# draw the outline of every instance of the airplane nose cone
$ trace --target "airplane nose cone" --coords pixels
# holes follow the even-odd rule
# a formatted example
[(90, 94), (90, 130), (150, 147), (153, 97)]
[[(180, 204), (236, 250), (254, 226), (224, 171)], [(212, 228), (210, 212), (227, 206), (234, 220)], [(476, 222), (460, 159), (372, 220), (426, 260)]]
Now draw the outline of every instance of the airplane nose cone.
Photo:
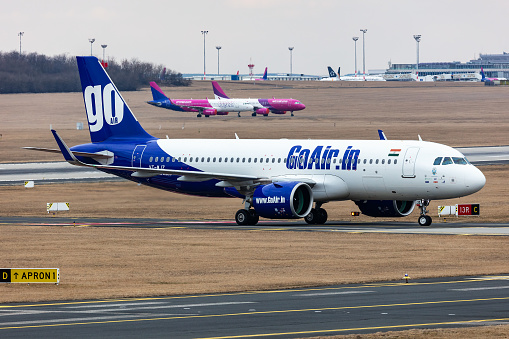
[(480, 170), (475, 167), (473, 167), (474, 170), (469, 171), (465, 178), (465, 183), (466, 187), (470, 190), (471, 193), (475, 193), (483, 188), (486, 182), (486, 179), (484, 175)]

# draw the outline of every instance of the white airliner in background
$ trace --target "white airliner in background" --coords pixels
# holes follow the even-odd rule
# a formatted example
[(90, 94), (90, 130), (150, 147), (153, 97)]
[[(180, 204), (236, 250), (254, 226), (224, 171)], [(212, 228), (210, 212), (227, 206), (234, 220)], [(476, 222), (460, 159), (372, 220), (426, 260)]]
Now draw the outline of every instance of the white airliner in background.
[[(322, 207), (325, 203), (342, 200), (353, 200), (364, 214), (375, 217), (396, 217), (409, 215), (419, 200), (421, 213), (418, 221), (420, 225), (431, 225), (431, 218), (425, 212), (430, 199), (444, 199), (462, 197), (478, 191), (485, 185), (485, 177), (477, 168), (470, 164), (460, 152), (450, 147), (436, 143), (420, 141), (372, 140), (329, 140), (203, 139), (158, 139), (148, 134), (136, 119), (96, 57), (77, 57), (85, 105), (92, 143), (68, 147), (56, 132), (52, 132), (65, 159), (71, 164), (91, 167), (149, 186), (178, 193), (215, 197), (236, 197), (243, 200), (244, 207), (236, 212), (235, 220), (240, 225), (255, 225), (260, 217), (276, 219), (303, 218), (310, 224), (324, 224), (328, 215)], [(196, 215), (200, 214), (200, 207), (196, 205)], [(53, 152), (59, 150), (39, 149)]]
[(350, 75), (344, 76), (340, 76), (340, 68), (339, 66), (338, 71), (337, 75), (336, 73), (329, 65), (328, 67), (329, 77), (323, 78), (319, 80), (324, 81), (387, 81), (380, 75), (360, 75), (360, 74), (352, 76)]

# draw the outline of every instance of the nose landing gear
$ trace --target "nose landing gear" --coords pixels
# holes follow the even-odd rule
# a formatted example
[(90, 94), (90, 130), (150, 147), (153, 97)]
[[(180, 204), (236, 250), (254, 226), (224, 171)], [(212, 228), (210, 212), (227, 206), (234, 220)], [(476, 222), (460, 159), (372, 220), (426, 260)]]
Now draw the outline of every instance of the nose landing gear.
[(418, 219), (418, 222), (420, 226), (430, 226), (432, 222), (432, 218), (428, 215), (426, 215), (427, 211), (426, 207), (429, 205), (430, 201), (431, 200), (421, 199), (419, 206), (420, 210), (421, 210), (421, 214)]

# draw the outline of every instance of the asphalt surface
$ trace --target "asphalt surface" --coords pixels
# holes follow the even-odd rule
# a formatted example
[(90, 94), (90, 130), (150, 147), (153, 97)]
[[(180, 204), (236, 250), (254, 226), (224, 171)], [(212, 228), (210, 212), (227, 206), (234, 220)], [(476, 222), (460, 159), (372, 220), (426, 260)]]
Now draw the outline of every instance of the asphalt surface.
[(301, 220), (294, 221), (290, 220), (279, 221), (271, 220), (262, 220), (255, 226), (240, 226), (232, 221), (204, 220), (188, 220), (136, 219), (92, 218), (76, 218), (54, 217), (0, 217), (0, 225), (49, 226), (74, 227), (120, 227), (153, 228), (224, 229), (232, 230), (261, 231), (290, 231), (313, 232), (338, 232), (361, 233), (384, 233), (417, 234), (466, 235), (509, 236), (509, 223), (480, 223), (470, 222), (466, 223), (457, 218), (448, 218), (451, 222), (438, 222), (439, 218), (435, 218), (435, 223), (428, 227), (423, 227), (411, 222), (378, 222), (362, 223), (339, 221), (329, 221), (324, 225), (309, 225)]
[(39, 337), (59, 337), (88, 338), (92, 337), (135, 338), (169, 337), (174, 338), (233, 338), (270, 337), (287, 338), (340, 334), (362, 333), (419, 328), (456, 327), (501, 324), (509, 324), (509, 276), (487, 276), (444, 279), (431, 279), (406, 282), (402, 281), (288, 290), (217, 294), (109, 300), (66, 301), (25, 304), (0, 304), (0, 337), (16, 338)]

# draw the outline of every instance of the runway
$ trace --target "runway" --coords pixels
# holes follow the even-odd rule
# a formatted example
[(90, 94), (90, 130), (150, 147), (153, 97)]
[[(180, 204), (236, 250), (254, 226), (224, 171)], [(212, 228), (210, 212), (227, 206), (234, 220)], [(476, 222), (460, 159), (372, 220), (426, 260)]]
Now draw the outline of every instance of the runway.
[(41, 337), (99, 337), (128, 338), (151, 337), (196, 338), (301, 337), (324, 335), (361, 333), (418, 328), (458, 327), (500, 324), (509, 324), (509, 295), (509, 276), (486, 276), (443, 279), (428, 279), (408, 282), (400, 281), (286, 290), (216, 294), (108, 300), (92, 300), (21, 304), (0, 304), (0, 336), (12, 338)]
[(251, 231), (283, 231), (306, 232), (331, 232), (366, 233), (413, 234), (468, 235), (499, 236), (509, 236), (509, 223), (470, 223), (461, 222), (457, 219), (451, 218), (452, 222), (436, 222), (429, 227), (423, 227), (411, 222), (377, 222), (361, 223), (329, 220), (325, 225), (309, 225), (301, 220), (294, 221), (288, 220), (281, 221), (267, 220), (260, 221), (256, 226), (239, 226), (234, 221), (214, 220), (185, 220), (138, 219), (90, 218), (76, 218), (54, 217), (0, 217), (0, 225), (49, 226), (72, 227), (123, 227), (146, 228), (176, 228), (199, 229), (221, 229)]

